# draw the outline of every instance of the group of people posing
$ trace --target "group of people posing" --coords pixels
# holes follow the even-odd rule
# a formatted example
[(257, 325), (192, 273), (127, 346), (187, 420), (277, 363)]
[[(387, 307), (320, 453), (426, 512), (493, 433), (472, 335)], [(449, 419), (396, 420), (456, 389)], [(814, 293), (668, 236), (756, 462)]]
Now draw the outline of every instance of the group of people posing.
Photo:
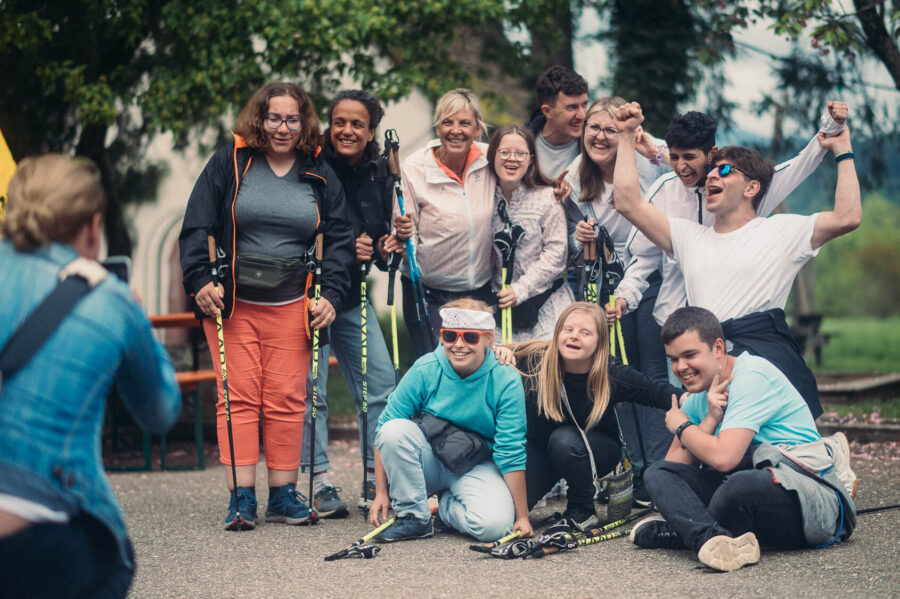
[[(715, 146), (716, 120), (698, 111), (674, 116), (662, 140), (643, 130), (640, 104), (612, 96), (589, 103), (586, 80), (567, 68), (553, 66), (536, 82), (539, 107), (525, 126), (502, 125), (483, 143), (488, 128), (479, 100), (469, 89), (453, 89), (437, 101), (433, 121), (436, 138), (397, 164), (374, 138), (384, 112), (376, 97), (360, 90), (342, 91), (330, 103), (324, 136), (309, 97), (296, 84), (272, 83), (257, 91), (237, 118), (234, 143), (220, 149), (205, 167), (189, 200), (180, 240), (184, 282), (201, 316), (223, 315), (231, 433), (220, 386), (219, 443), (226, 469), (231, 501), (224, 528), (235, 531), (257, 526), (256, 474), (261, 416), (269, 489), (265, 520), (299, 525), (314, 517), (343, 517), (349, 510), (328, 476), (325, 374), (310, 376), (311, 330), (329, 340), (318, 359), (333, 353), (360, 408), (360, 442), (368, 463), (358, 503), (378, 526), (393, 507), (397, 520), (375, 538), (382, 542), (430, 536), (436, 522), (485, 541), (515, 530), (530, 537), (529, 511), (561, 478), (567, 484), (565, 520), (583, 530), (597, 523), (594, 477), (609, 474), (626, 455), (634, 469), (636, 502), (656, 505), (663, 518), (640, 522), (632, 537), (641, 547), (690, 547), (713, 568), (732, 569), (759, 559), (758, 543), (807, 547), (850, 535), (855, 484), (844, 435), (820, 439), (813, 420), (822, 412), (814, 380), (787, 328), (783, 309), (795, 275), (824, 243), (859, 226), (862, 211), (844, 103), (829, 101), (818, 133), (796, 157), (774, 167), (751, 148)], [(365, 296), (365, 279), (371, 264), (388, 271), (400, 262), (403, 316), (417, 360), (397, 384), (389, 350)], [(770, 214), (832, 151), (838, 171), (833, 211), (807, 216)], [(307, 499), (296, 489), (299, 469), (310, 472), (313, 497)], [(211, 347), (217, 347), (215, 323), (207, 317), (203, 323)], [(318, 398), (315, 436), (310, 434), (310, 397)], [(318, 298), (309, 288), (313, 270), (322, 274)], [(313, 259), (316, 235), (325, 238), (320, 260)], [(500, 320), (507, 345), (497, 344)], [(437, 495), (436, 517), (428, 502)]]
[[(716, 121), (699, 111), (674, 116), (662, 140), (643, 131), (641, 106), (612, 96), (589, 103), (587, 82), (571, 70), (554, 65), (537, 81), (538, 108), (525, 126), (502, 125), (482, 144), (487, 128), (479, 100), (469, 89), (454, 89), (437, 101), (433, 121), (436, 138), (398, 164), (374, 139), (385, 112), (376, 97), (359, 89), (339, 92), (328, 107), (324, 135), (309, 95), (293, 83), (269, 83), (256, 92), (237, 117), (233, 140), (206, 164), (190, 196), (179, 240), (185, 290), (192, 296), (214, 357), (227, 363), (227, 379), (219, 378), (218, 439), (230, 497), (224, 528), (252, 529), (258, 524), (256, 483), (261, 429), (267, 472), (266, 522), (297, 524), (350, 512), (328, 475), (326, 382), (328, 354), (334, 355), (358, 404), (365, 475), (357, 503), (380, 526), (392, 508), (396, 519), (376, 537), (383, 542), (425, 537), (444, 526), (489, 542), (513, 530), (532, 536), (529, 512), (561, 478), (566, 484), (565, 523), (582, 531), (598, 523), (595, 482), (628, 458), (634, 469), (635, 501), (654, 504), (660, 514), (635, 524), (630, 538), (641, 548), (691, 548), (709, 568), (732, 570), (759, 560), (759, 545), (813, 548), (848, 538), (855, 526), (855, 480), (845, 436), (819, 437), (814, 420), (821, 412), (814, 379), (791, 336), (782, 311), (797, 271), (827, 242), (858, 227), (862, 216), (845, 103), (829, 102), (818, 133), (796, 157), (774, 167), (749, 148), (715, 146)], [(14, 596), (58, 596), (60, 580), (77, 596), (124, 596), (134, 572), (133, 555), (120, 511), (103, 473), (98, 440), (106, 394), (115, 382), (133, 415), (150, 430), (163, 431), (176, 420), (181, 402), (171, 363), (125, 285), (98, 268), (105, 199), (95, 167), (77, 159), (50, 155), (24, 160), (10, 185), (0, 248), (0, 277), (5, 282), (0, 317), (0, 559), (21, 574), (4, 589)], [(400, 266), (403, 315), (417, 360), (399, 380), (364, 286), (371, 265), (391, 271)], [(770, 214), (832, 152), (837, 173), (833, 210), (812, 215)], [(301, 467), (311, 475), (312, 498), (296, 490)]]

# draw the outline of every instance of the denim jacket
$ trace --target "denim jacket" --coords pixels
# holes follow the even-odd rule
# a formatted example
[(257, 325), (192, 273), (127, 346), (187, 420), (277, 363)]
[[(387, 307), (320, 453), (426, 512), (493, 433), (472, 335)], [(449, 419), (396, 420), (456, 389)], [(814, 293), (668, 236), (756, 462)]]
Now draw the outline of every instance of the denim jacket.
[[(109, 276), (82, 299), (25, 366), (3, 382), (0, 392), (0, 493), (21, 497), (72, 516), (82, 511), (102, 522), (115, 537), (125, 564), (134, 567), (126, 554), (125, 521), (104, 471), (100, 451), (106, 396), (115, 382), (129, 410), (138, 423), (151, 432), (163, 432), (172, 425), (180, 412), (181, 400), (170, 359), (164, 348), (152, 338), (150, 324), (125, 284)], [(28, 315), (55, 287), (60, 269), (78, 256), (71, 246), (54, 244), (29, 252), (19, 252), (6, 240), (0, 242), (0, 347), (4, 346)]]

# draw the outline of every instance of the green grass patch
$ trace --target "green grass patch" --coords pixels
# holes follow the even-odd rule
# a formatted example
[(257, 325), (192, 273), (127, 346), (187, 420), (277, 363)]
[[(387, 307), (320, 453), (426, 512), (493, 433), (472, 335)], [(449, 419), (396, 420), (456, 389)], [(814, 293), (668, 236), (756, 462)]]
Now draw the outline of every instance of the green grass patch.
[(832, 335), (823, 352), (823, 360), (821, 365), (810, 362), (813, 371), (850, 372), (895, 372), (900, 370), (900, 316), (887, 318), (826, 318), (822, 325), (822, 333)]
[(823, 408), (826, 413), (831, 412), (837, 413), (840, 416), (858, 416), (867, 417), (873, 414), (878, 414), (881, 418), (890, 419), (900, 419), (900, 398), (896, 398), (886, 401), (865, 401), (849, 403), (829, 404), (824, 404)]

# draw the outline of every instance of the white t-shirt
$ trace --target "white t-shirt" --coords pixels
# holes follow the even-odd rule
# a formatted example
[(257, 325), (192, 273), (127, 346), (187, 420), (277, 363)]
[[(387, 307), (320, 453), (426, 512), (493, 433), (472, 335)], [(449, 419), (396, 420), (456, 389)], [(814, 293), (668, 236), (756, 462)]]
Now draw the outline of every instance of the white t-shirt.
[(540, 131), (536, 137), (536, 150), (538, 167), (543, 175), (552, 181), (556, 179), (569, 165), (579, 154), (579, 138), (574, 138), (567, 142), (561, 145), (553, 145), (546, 141), (546, 140)]
[(716, 233), (713, 227), (701, 225), (691, 220), (676, 218), (669, 219), (674, 257), (679, 263), (684, 276), (688, 304), (705, 308), (713, 312), (720, 322), (775, 308), (784, 308), (794, 279), (804, 264), (819, 252), (811, 247), (811, 239), (818, 214), (808, 216), (788, 214), (781, 214), (766, 218), (757, 217), (738, 229), (727, 233)]

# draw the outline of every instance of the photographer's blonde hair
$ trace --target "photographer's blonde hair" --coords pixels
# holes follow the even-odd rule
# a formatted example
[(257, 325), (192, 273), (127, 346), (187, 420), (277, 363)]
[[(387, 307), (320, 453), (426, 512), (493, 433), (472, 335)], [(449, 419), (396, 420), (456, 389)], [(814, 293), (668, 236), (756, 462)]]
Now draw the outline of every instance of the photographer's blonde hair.
[(67, 243), (72, 241), (83, 227), (90, 222), (95, 214), (106, 210), (106, 196), (101, 184), (96, 167), (86, 159), (73, 158), (59, 154), (47, 154), (41, 156), (23, 159), (9, 185), (5, 217), (1, 225), (3, 237), (11, 240), (17, 250), (28, 251), (53, 242)]
[(516, 360), (520, 363), (539, 360), (539, 366), (533, 374), (522, 373), (526, 385), (531, 389), (537, 391), (537, 402), (538, 414), (557, 422), (564, 422), (564, 410), (561, 399), (561, 392), (563, 384), (563, 371), (559, 352), (558, 339), (567, 318), (574, 312), (583, 312), (591, 316), (598, 330), (598, 344), (594, 354), (587, 381), (587, 392), (593, 403), (585, 428), (589, 430), (599, 423), (610, 404), (610, 390), (608, 374), (609, 340), (605, 312), (595, 304), (584, 302), (576, 302), (566, 307), (557, 319), (552, 340), (533, 340), (522, 342), (515, 347)]

